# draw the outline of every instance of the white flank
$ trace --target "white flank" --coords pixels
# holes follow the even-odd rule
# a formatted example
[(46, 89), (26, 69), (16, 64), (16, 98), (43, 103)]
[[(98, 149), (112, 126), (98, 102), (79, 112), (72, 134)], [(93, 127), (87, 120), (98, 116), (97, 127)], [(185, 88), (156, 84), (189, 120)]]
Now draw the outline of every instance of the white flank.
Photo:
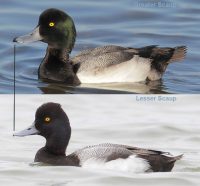
[(126, 159), (121, 159), (121, 158), (107, 162), (103, 161), (102, 159), (92, 158), (89, 159), (82, 163), (82, 167), (85, 168), (100, 169), (104, 169), (111, 170), (128, 172), (137, 173), (142, 173), (149, 169), (150, 167), (149, 163), (146, 160), (136, 157), (134, 154)]
[(95, 69), (86, 71), (78, 72), (77, 75), (81, 82), (84, 83), (105, 83), (124, 82), (136, 82), (145, 81), (150, 71), (151, 64), (150, 59), (144, 58), (142, 58), (138, 56), (134, 56), (131, 60), (118, 64), (107, 67), (103, 69)]

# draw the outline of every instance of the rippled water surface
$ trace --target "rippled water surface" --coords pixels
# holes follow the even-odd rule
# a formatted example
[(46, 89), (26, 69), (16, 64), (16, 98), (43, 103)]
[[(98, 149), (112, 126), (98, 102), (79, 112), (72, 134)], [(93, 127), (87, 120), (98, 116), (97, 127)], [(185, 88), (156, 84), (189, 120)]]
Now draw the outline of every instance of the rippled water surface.
[(12, 39), (16, 36), (22, 35), (31, 31), (37, 24), (38, 18), (41, 12), (50, 7), (62, 9), (72, 16), (75, 22), (78, 34), (75, 47), (72, 54), (73, 56), (83, 49), (111, 44), (126, 46), (139, 47), (150, 45), (170, 46), (185, 45), (189, 48), (186, 59), (181, 64), (180, 62), (171, 64), (167, 70), (161, 82), (146, 84), (145, 83), (88, 85), (82, 85), (75, 88), (64, 85), (50, 84), (38, 81), (37, 70), (41, 61), (45, 54), (46, 44), (39, 42), (28, 45), (16, 45), (16, 92), (19, 93), (126, 93), (130, 92), (143, 93), (200, 93), (200, 70), (199, 53), (200, 29), (199, 25), (200, 19), (200, 4), (195, 0), (188, 1), (184, 0), (170, 1), (161, 1), (167, 4), (160, 4), (156, 5), (157, 0), (100, 0), (77, 0), (73, 1), (65, 0), (45, 0), (41, 1), (37, 0), (32, 1), (18, 0), (1, 0), (0, 13), (0, 88), (0, 93), (13, 93), (13, 46)]
[(136, 96), (124, 95), (97, 96), (89, 95), (45, 95), (16, 95), (16, 130), (21, 130), (29, 126), (33, 121), (36, 108), (45, 102), (51, 101), (61, 103), (63, 108), (67, 112), (72, 128), (72, 134), (67, 153), (70, 153), (84, 146), (108, 142), (113, 143), (124, 144), (153, 149), (168, 151), (175, 155), (184, 154), (183, 158), (177, 162), (172, 172), (168, 173), (157, 173), (137, 174), (125, 172), (121, 172), (118, 170), (104, 170), (74, 167), (63, 167), (43, 166), (31, 164), (38, 149), (44, 145), (45, 141), (41, 136), (12, 137), (12, 96), (5, 95), (0, 97), (1, 106), (0, 109), (0, 175), (1, 185), (40, 185), (63, 186), (72, 185), (76, 186), (83, 185), (102, 185), (100, 186), (116, 185), (157, 186), (199, 186), (200, 182), (200, 136), (199, 138), (200, 130), (199, 120), (200, 106), (199, 108), (200, 101), (199, 96), (188, 97), (186, 96), (177, 96), (175, 102), (154, 102), (148, 103), (136, 101)]

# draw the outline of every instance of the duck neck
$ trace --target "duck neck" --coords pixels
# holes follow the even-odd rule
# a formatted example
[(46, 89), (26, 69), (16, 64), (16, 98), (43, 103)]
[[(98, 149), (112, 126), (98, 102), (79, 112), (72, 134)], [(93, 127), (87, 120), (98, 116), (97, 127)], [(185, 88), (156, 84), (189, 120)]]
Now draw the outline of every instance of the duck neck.
[(56, 155), (66, 155), (65, 153), (70, 139), (71, 133), (71, 129), (68, 129), (68, 134), (64, 136), (61, 131), (56, 132), (56, 134), (51, 136), (47, 138), (46, 137), (46, 142), (45, 149), (50, 153)]
[(80, 80), (78, 78), (76, 74), (76, 70), (72, 64), (69, 59), (69, 50), (65, 48), (59, 49), (48, 47), (47, 50), (45, 57), (40, 65), (38, 73), (40, 78), (42, 79), (46, 79), (64, 83), (71, 85), (78, 85), (80, 84)]
[(68, 49), (63, 48), (61, 49), (57, 49), (49, 47), (47, 47), (46, 55), (44, 61), (49, 64), (52, 63), (54, 63), (56, 60), (56, 62), (67, 63), (69, 60), (69, 53), (70, 53)]

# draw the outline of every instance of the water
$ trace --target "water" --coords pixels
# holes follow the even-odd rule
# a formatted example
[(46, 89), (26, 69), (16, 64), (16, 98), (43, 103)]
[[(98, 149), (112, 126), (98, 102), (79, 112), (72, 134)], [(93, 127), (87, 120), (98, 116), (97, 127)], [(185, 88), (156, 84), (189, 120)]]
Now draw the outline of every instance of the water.
[(30, 32), (37, 24), (40, 13), (44, 10), (51, 7), (62, 9), (72, 16), (75, 22), (78, 33), (76, 44), (72, 54), (73, 55), (84, 49), (111, 44), (126, 46), (139, 47), (150, 45), (170, 46), (171, 47), (179, 45), (187, 45), (188, 49), (187, 58), (181, 63), (175, 63), (170, 65), (161, 82), (147, 84), (143, 83), (86, 85), (82, 85), (78, 87), (69, 87), (65, 85), (51, 84), (38, 81), (37, 70), (40, 63), (45, 54), (46, 44), (38, 42), (28, 45), (17, 45), (16, 50), (16, 93), (135, 93), (200, 93), (199, 83), (200, 74), (199, 51), (200, 29), (199, 25), (200, 17), (199, 13), (200, 9), (200, 4), (197, 4), (195, 0), (189, 2), (185, 0), (169, 1), (164, 1), (169, 4), (157, 6), (146, 0), (109, 0), (111, 1), (104, 0), (100, 1), (94, 0), (83, 0), (70, 1), (64, 0), (56, 1), (52, 0), (34, 1), (17, 0), (19, 1), (9, 0), (6, 1), (0, 0), (1, 4), (0, 11), (0, 38), (0, 93), (13, 93), (13, 45), (12, 40), (15, 36), (19, 36)]
[(199, 126), (200, 101), (199, 96), (175, 96), (176, 101), (172, 102), (142, 102), (136, 101), (136, 95), (100, 95), (102, 96), (89, 95), (16, 95), (16, 130), (21, 130), (32, 124), (36, 108), (43, 103), (51, 101), (61, 103), (63, 108), (69, 116), (72, 129), (72, 134), (67, 153), (70, 153), (84, 146), (108, 142), (113, 143), (124, 144), (153, 149), (168, 151), (175, 155), (184, 154), (183, 159), (177, 162), (172, 172), (166, 173), (160, 173), (136, 174), (114, 170), (104, 170), (73, 167), (63, 167), (43, 166), (31, 164), (38, 149), (44, 145), (45, 141), (41, 136), (12, 137), (12, 116), (13, 96), (9, 95), (1, 95), (0, 98), (1, 105), (0, 110), (0, 175), (1, 185), (39, 185), (50, 185), (54, 186), (75, 185), (99, 185), (103, 186), (112, 185), (146, 185), (151, 186), (155, 185), (164, 186), (168, 185), (175, 186), (180, 185), (184, 186), (189, 185), (194, 186), (198, 186), (200, 182), (200, 151), (199, 144), (200, 124)]

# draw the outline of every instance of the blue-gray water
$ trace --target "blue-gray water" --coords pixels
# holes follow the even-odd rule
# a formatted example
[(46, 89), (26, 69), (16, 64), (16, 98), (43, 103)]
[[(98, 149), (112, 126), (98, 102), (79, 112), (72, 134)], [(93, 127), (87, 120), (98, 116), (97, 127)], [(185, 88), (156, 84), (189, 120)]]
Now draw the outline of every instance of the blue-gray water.
[(0, 0), (0, 75), (0, 93), (13, 93), (13, 45), (12, 40), (15, 36), (19, 36), (30, 32), (37, 24), (40, 13), (44, 10), (51, 7), (62, 9), (72, 16), (75, 22), (78, 34), (75, 47), (72, 54), (73, 56), (80, 51), (87, 48), (111, 44), (134, 47), (140, 47), (150, 45), (170, 46), (171, 47), (179, 45), (187, 45), (188, 49), (187, 57), (182, 63), (178, 62), (170, 65), (161, 82), (146, 85), (145, 83), (127, 84), (83, 85), (79, 87), (68, 87), (64, 85), (49, 84), (38, 81), (37, 70), (41, 61), (45, 54), (46, 44), (39, 42), (28, 45), (16, 45), (16, 92), (19, 93), (121, 93), (131, 92), (144, 93), (200, 93), (200, 64), (199, 60), (200, 22), (200, 4), (195, 0), (188, 1), (184, 0), (171, 1), (165, 0), (166, 4), (161, 4), (160, 0), (156, 6), (157, 0), (100, 0), (102, 1), (94, 0), (61, 0), (57, 1), (53, 0), (32, 1), (20, 0)]

